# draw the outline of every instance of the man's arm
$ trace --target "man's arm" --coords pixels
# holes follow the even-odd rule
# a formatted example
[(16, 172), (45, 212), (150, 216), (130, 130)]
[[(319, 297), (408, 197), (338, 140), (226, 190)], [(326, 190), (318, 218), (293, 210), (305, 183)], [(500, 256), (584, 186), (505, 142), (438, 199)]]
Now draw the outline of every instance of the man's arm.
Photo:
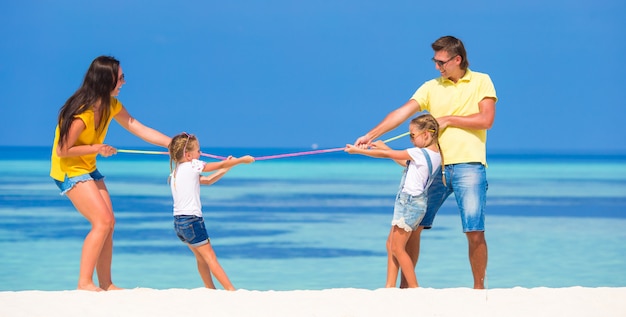
[(391, 112), (375, 127), (367, 133), (356, 140), (354, 146), (364, 146), (370, 144), (372, 140), (377, 138), (389, 131), (397, 127), (412, 115), (420, 111), (420, 106), (416, 100), (410, 99), (407, 103)]
[(478, 105), (479, 109), (478, 113), (467, 116), (445, 116), (437, 118), (441, 130), (442, 130), (450, 126), (464, 129), (479, 130), (487, 130), (491, 128), (493, 124), (495, 116), (495, 99), (488, 97), (481, 100)]

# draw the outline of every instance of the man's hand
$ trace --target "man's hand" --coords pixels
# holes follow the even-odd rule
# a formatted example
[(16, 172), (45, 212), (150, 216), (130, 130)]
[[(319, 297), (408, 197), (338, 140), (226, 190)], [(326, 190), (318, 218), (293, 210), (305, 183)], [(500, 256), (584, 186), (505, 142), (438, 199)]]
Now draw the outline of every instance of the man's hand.
[(360, 137), (355, 141), (354, 146), (359, 148), (364, 149), (368, 148), (371, 144), (371, 139), (366, 135), (364, 135)]

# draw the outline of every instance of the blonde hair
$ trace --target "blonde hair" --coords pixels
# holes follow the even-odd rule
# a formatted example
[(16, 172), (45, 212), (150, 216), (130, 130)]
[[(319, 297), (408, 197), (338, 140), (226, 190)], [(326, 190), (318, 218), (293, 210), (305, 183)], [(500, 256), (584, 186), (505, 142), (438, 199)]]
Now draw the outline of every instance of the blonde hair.
[(427, 147), (436, 142), (441, 158), (441, 162), (442, 180), (444, 185), (446, 184), (445, 175), (444, 162), (444, 158), (439, 141), (439, 136), (440, 130), (438, 121), (430, 114), (423, 114), (416, 117), (411, 120), (410, 125), (414, 125), (416, 127), (420, 130), (424, 130), (430, 133), (432, 139), (431, 143), (426, 146)]
[[(179, 163), (184, 159), (186, 152), (187, 152), (193, 149), (194, 145), (197, 145), (199, 142), (195, 135), (182, 132), (172, 138), (170, 143), (168, 146), (168, 150), (170, 158), (169, 165), (170, 163), (170, 175), (172, 174)], [(168, 184), (170, 180), (168, 177)]]

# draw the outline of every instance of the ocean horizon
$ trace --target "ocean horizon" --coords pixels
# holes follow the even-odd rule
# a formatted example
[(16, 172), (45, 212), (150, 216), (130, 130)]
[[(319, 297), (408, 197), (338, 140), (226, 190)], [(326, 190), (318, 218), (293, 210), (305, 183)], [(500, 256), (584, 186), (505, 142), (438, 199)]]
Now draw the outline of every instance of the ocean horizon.
[[(402, 169), (390, 161), (336, 152), (263, 161), (235, 167), (215, 185), (202, 187), (201, 193), (207, 229), (218, 258), (235, 287), (254, 290), (279, 290), (349, 288), (375, 289), (384, 286), (386, 267), (385, 239), (389, 231), (394, 199)], [(489, 250), (487, 281), (490, 288), (528, 287), (609, 286), (626, 287), (626, 245), (626, 154), (612, 153), (577, 154), (541, 153), (499, 153), (488, 155), (488, 179), (489, 183), (486, 234)], [(0, 286), (0, 290), (63, 290), (75, 288), (82, 240), (89, 229), (89, 223), (77, 213), (67, 198), (61, 195), (48, 175), (50, 148), (0, 146)], [(202, 286), (192, 253), (178, 239), (172, 230), (171, 199), (167, 182), (169, 163), (168, 156), (120, 153), (108, 158), (98, 158), (98, 168), (105, 175), (116, 215), (113, 268), (113, 281), (121, 287), (194, 288)], [(416, 273), (421, 286), (434, 288), (471, 287), (471, 275), (467, 258), (467, 244), (452, 195), (440, 210), (432, 230), (423, 232), (421, 253)], [(310, 151), (303, 148), (202, 148), (203, 152), (224, 156), (249, 154), (258, 156)], [(139, 150), (164, 150), (144, 147)]]

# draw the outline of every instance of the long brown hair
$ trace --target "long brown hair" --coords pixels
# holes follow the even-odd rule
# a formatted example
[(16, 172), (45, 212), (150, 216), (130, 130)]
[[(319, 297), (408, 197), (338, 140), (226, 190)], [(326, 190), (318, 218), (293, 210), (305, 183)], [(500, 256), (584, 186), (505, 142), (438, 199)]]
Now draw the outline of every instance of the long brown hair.
[(60, 131), (59, 146), (63, 146), (67, 140), (70, 127), (75, 116), (83, 113), (98, 103), (100, 104), (99, 110), (101, 114), (98, 129), (103, 129), (110, 116), (111, 93), (117, 85), (120, 62), (114, 58), (109, 56), (100, 56), (93, 60), (85, 75), (82, 85), (65, 103), (59, 111), (57, 123)]

